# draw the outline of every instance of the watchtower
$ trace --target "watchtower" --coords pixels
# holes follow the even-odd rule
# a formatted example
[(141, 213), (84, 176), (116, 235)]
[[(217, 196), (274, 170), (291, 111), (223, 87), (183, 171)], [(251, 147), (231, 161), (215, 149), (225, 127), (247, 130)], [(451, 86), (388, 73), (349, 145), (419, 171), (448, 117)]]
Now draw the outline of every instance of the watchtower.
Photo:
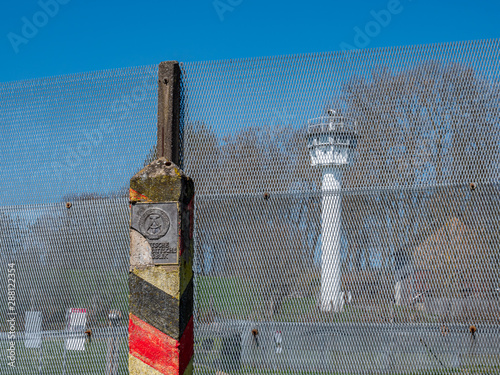
[(341, 290), (341, 192), (343, 169), (352, 162), (353, 151), (357, 145), (358, 136), (356, 123), (351, 119), (338, 115), (334, 110), (327, 110), (329, 115), (309, 120), (308, 124), (307, 141), (312, 166), (320, 167), (322, 171), (322, 220), (321, 247), (322, 251), (321, 260), (321, 310), (339, 312), (343, 307), (343, 294)]

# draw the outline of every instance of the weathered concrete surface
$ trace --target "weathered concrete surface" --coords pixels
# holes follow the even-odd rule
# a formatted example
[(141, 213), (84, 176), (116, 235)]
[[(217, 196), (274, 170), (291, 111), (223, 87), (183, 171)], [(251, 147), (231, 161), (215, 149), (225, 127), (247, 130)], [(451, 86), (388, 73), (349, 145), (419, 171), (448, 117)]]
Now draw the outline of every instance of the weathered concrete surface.
[(159, 266), (155, 267), (149, 267), (142, 269), (135, 268), (132, 272), (139, 277), (143, 279), (147, 280), (154, 286), (160, 289), (166, 291), (170, 295), (178, 299), (183, 291), (180, 290), (180, 284), (179, 267), (173, 266)]
[(151, 247), (144, 236), (143, 236), (138, 232), (134, 230), (130, 230), (130, 241), (131, 245), (130, 249), (130, 270), (132, 271), (135, 269), (142, 269), (153, 266)]
[[(129, 288), (130, 292), (129, 301), (130, 310), (129, 323), (129, 358), (130, 373), (161, 374), (192, 374), (193, 336), (193, 274), (192, 270), (193, 254), (193, 238), (192, 233), (194, 201), (194, 183), (176, 165), (161, 157), (144, 168), (131, 179), (130, 188), (130, 205), (150, 204), (154, 213), (161, 209), (153, 204), (175, 202), (177, 209), (177, 222), (162, 226), (164, 230), (151, 231), (142, 227), (138, 229), (145, 234), (131, 228), (131, 238)], [(165, 236), (172, 236), (172, 230), (176, 235), (177, 264), (165, 265), (156, 265), (152, 252), (150, 241), (155, 239), (152, 234), (161, 233)], [(161, 212), (151, 222), (161, 223)], [(155, 224), (154, 229), (160, 228), (162, 224)], [(136, 212), (148, 212), (142, 208)]]
[(165, 158), (159, 158), (141, 170), (130, 181), (130, 189), (136, 193), (130, 195), (131, 204), (153, 202), (177, 202), (189, 204), (194, 194), (194, 185), (192, 180), (184, 174), (182, 170)]

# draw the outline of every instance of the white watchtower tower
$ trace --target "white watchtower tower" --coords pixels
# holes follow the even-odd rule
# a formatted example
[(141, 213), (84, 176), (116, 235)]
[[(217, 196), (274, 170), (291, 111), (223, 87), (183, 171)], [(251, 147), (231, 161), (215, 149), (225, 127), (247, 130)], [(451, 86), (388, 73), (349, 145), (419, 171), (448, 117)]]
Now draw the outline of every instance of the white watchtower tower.
[(328, 116), (308, 120), (308, 147), (311, 159), (311, 165), (321, 167), (322, 171), (322, 217), (321, 248), (322, 252), (321, 261), (321, 310), (337, 312), (341, 311), (343, 307), (343, 294), (341, 290), (341, 199), (340, 191), (342, 182), (342, 170), (352, 162), (353, 150), (357, 144), (358, 135), (355, 122), (345, 117), (339, 116), (332, 110), (328, 110)]

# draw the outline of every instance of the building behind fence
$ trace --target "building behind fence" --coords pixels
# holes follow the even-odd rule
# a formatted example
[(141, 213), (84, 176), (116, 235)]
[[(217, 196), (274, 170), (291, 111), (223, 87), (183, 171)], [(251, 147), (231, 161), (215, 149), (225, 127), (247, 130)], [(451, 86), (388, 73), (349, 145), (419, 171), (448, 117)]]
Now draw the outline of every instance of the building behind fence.
[[(254, 372), (367, 373), (401, 374), (466, 369), (476, 373), (500, 372), (500, 243), (499, 142), (500, 40), (479, 41), (289, 56), (181, 64), (181, 165), (196, 184), (195, 325), (195, 372), (201, 374)], [(0, 84), (2, 135), (1, 202), (0, 271), (7, 292), (8, 264), (16, 263), (16, 360), (19, 373), (127, 373), (127, 348), (128, 202), (125, 197), (129, 178), (156, 154), (157, 67), (146, 67)], [(352, 162), (342, 169), (342, 190), (322, 191), (321, 170), (311, 165), (307, 140), (308, 120), (333, 114), (356, 124), (357, 140)], [(340, 268), (342, 308), (335, 313), (321, 310), (322, 258), (322, 200), (333, 195), (341, 199)], [(9, 325), (1, 321), (1, 349), (7, 349)], [(0, 295), (0, 311), (7, 313), (8, 294)], [(0, 361), (0, 373), (11, 373), (6, 361)], [(85, 312), (85, 330), (77, 322), (81, 313)], [(68, 344), (68, 340), (84, 338), (83, 344)], [(83, 331), (93, 331), (91, 343)]]

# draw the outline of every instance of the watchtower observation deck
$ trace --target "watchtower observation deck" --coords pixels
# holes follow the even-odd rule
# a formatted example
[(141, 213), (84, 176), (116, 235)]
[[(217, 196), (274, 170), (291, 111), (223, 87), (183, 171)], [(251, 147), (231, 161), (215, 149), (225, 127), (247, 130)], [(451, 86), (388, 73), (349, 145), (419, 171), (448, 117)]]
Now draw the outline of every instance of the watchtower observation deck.
[(352, 160), (352, 155), (351, 150), (356, 148), (358, 138), (357, 123), (352, 119), (332, 113), (333, 114), (312, 119), (308, 121), (307, 138), (307, 145), (311, 159), (311, 166), (344, 166), (349, 164)]

